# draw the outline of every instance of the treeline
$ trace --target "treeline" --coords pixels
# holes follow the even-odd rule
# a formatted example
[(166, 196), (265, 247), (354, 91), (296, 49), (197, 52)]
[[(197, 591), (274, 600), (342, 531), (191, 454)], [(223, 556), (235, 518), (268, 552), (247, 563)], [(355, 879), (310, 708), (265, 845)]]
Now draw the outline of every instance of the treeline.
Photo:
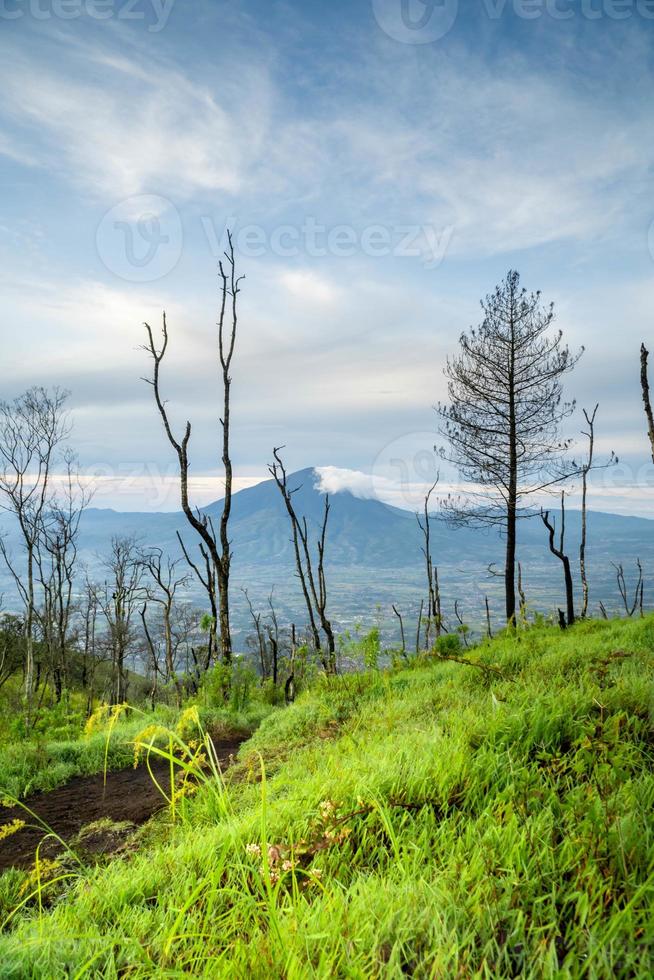
[[(87, 693), (89, 711), (96, 697), (117, 704), (127, 700), (135, 683), (153, 705), (160, 697), (179, 701), (198, 688), (209, 670), (215, 670), (225, 698), (235, 680), (235, 660), (230, 619), (231, 546), (229, 532), (233, 485), (231, 442), (231, 368), (238, 340), (240, 284), (231, 236), (219, 272), (220, 295), (217, 328), (217, 366), (222, 388), (218, 453), (224, 469), (225, 493), (218, 522), (190, 502), (188, 482), (192, 435), (191, 420), (177, 433), (169, 417), (162, 381), (169, 337), (165, 313), (159, 342), (147, 323), (145, 350), (151, 362), (150, 384), (157, 412), (178, 465), (180, 502), (191, 538), (178, 531), (182, 557), (174, 559), (158, 548), (143, 548), (134, 538), (114, 538), (99, 581), (91, 581), (78, 560), (80, 524), (90, 496), (79, 478), (76, 458), (71, 449), (67, 391), (34, 388), (12, 401), (0, 403), (0, 506), (13, 515), (22, 553), (17, 559), (0, 537), (0, 552), (21, 602), (22, 614), (4, 617), (0, 631), (0, 686), (20, 671), (27, 717), (32, 718), (45, 689), (51, 688), (57, 701), (72, 684)], [(572, 372), (584, 351), (571, 352), (554, 326), (554, 307), (521, 287), (518, 272), (512, 271), (482, 302), (482, 322), (460, 336), (458, 350), (445, 364), (448, 399), (437, 407), (441, 445), (433, 451), (458, 471), (467, 489), (437, 500), (439, 479), (428, 489), (419, 522), (427, 584), (415, 631), (415, 650), (427, 649), (450, 633), (467, 643), (468, 630), (458, 601), (449, 625), (443, 613), (432, 525), (434, 520), (501, 529), (505, 542), (504, 569), (488, 569), (503, 580), (506, 625), (514, 627), (526, 619), (528, 602), (517, 554), (519, 521), (536, 517), (543, 522), (543, 544), (560, 564), (565, 602), (558, 619), (563, 628), (590, 614), (587, 551), (587, 493), (592, 472), (618, 462), (613, 453), (598, 462), (595, 451), (597, 407), (583, 410), (585, 447), (582, 459), (574, 458), (572, 442), (561, 434), (577, 406), (563, 399), (563, 379)], [(297, 487), (290, 485), (280, 447), (275, 447), (269, 469), (287, 513), (297, 575), (306, 615), (301, 625), (279, 623), (272, 596), (265, 611), (256, 609), (245, 591), (253, 628), (246, 645), (273, 697), (292, 699), (299, 679), (316, 666), (329, 675), (338, 670), (339, 646), (329, 610), (326, 566), (330, 502), (325, 494), (323, 519), (316, 533), (294, 506)], [(582, 534), (578, 556), (568, 555), (565, 536), (566, 497), (573, 481), (581, 482)], [(643, 572), (641, 565), (635, 595), (628, 594), (622, 565), (616, 565), (617, 582), (626, 613), (643, 612)], [(654, 460), (654, 428), (647, 373), (647, 350), (642, 346), (640, 382)], [(392, 606), (400, 630), (399, 654), (406, 655), (413, 644), (401, 610)], [(360, 650), (370, 661), (379, 655), (379, 633), (359, 638)], [(199, 607), (188, 600), (193, 583), (203, 596)], [(557, 497), (557, 513), (541, 504), (549, 496)], [(575, 558), (579, 566), (579, 601), (572, 569)], [(486, 599), (486, 632), (492, 633), (489, 605)], [(353, 640), (344, 638), (341, 654)]]

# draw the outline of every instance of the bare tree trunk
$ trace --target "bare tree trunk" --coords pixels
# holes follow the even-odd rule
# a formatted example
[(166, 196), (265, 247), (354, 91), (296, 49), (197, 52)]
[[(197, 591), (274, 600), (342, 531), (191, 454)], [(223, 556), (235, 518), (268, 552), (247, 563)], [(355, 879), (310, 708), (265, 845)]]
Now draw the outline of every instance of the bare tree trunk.
[(441, 634), (442, 623), (437, 568), (432, 564), (431, 549), (431, 532), (429, 507), (430, 499), (438, 483), (438, 476), (424, 497), (423, 518), (416, 514), (416, 520), (424, 538), (424, 544), (421, 549), (425, 560), (428, 591), (428, 612), (425, 627), (425, 648), (429, 647), (430, 630), (433, 623), (436, 638)]
[(644, 344), (641, 344), (640, 357), (641, 370), (640, 371), (640, 376), (642, 395), (646, 418), (652, 458), (654, 463), (654, 416), (652, 410), (650, 398), (650, 391), (648, 379), (648, 370), (647, 365), (649, 353)]
[[(236, 276), (233, 244), (231, 234), (228, 233), (228, 250), (225, 254), (227, 265), (227, 272), (221, 260), (219, 267), (222, 284), (222, 301), (219, 322), (219, 352), (223, 383), (223, 416), (221, 420), (223, 435), (222, 458), (225, 474), (225, 494), (220, 522), (220, 540), (221, 550), (220, 561), (217, 569), (218, 579), (219, 617), (222, 659), (224, 663), (232, 663), (232, 642), (230, 624), (229, 599), (229, 581), (231, 562), (231, 553), (228, 532), (228, 525), (232, 505), (233, 471), (230, 453), (231, 376), (230, 371), (235, 345), (238, 319), (237, 308), (237, 298), (241, 279)], [(227, 337), (225, 336), (226, 304), (228, 296), (231, 300), (231, 326)]]
[(561, 495), (561, 526), (559, 546), (555, 546), (555, 526), (549, 521), (549, 511), (541, 511), (541, 517), (545, 526), (549, 533), (549, 547), (552, 554), (560, 560), (563, 566), (566, 596), (566, 623), (569, 627), (575, 623), (574, 597), (573, 582), (569, 558), (564, 551), (565, 521), (565, 490)]
[(404, 627), (403, 620), (402, 616), (398, 610), (395, 605), (392, 605), (392, 609), (399, 621), (401, 640), (401, 651), (403, 655), (406, 655), (406, 647)]
[(589, 604), (589, 588), (587, 576), (586, 559), (587, 527), (587, 499), (588, 475), (593, 466), (594, 444), (594, 424), (599, 405), (597, 403), (590, 417), (585, 408), (583, 411), (588, 427), (587, 435), (589, 442), (588, 454), (587, 459), (582, 468), (581, 537), (579, 555), (582, 590), (582, 604), (580, 614), (582, 619), (586, 618)]
[(422, 617), (424, 605), (424, 599), (421, 599), (416, 632), (416, 637), (415, 650), (417, 655), (420, 650), (420, 637), (422, 622)]
[(299, 487), (289, 491), (286, 471), (280, 455), (281, 446), (273, 449), (274, 463), (268, 468), (279, 489), (285, 504), (291, 525), (297, 572), (305, 601), (316, 651), (320, 652), (322, 648), (317, 624), (319, 621), (327, 643), (327, 656), (320, 656), (326, 673), (336, 673), (335, 638), (331, 622), (327, 615), (327, 589), (324, 563), (325, 557), (326, 535), (330, 509), (329, 496), (325, 496), (324, 516), (317, 545), (318, 555), (317, 575), (315, 574), (308, 537), (308, 529), (306, 518), (300, 521), (293, 505), (292, 496)]
[[(207, 594), (210, 610), (210, 623), (208, 633), (208, 640), (206, 656), (202, 668), (205, 673), (210, 667), (217, 649), (217, 635), (218, 613), (217, 597), (218, 589), (216, 571), (209, 555), (201, 542), (199, 542), (199, 548), (205, 567), (204, 573), (190, 557), (178, 530), (176, 534), (185, 559), (187, 563), (194, 573)], [(213, 533), (212, 519), (208, 519), (208, 529)]]
[(296, 629), (295, 624), (291, 624), (291, 645), (290, 668), (290, 672), (285, 684), (285, 702), (287, 705), (291, 703), (295, 700), (295, 663), (297, 647)]
[[(145, 380), (153, 387), (156, 404), (169, 442), (177, 454), (179, 467), (181, 504), (187, 520), (202, 540), (210, 555), (215, 568), (218, 586), (218, 614), (222, 663), (229, 665), (232, 660), (232, 644), (229, 609), (229, 582), (232, 557), (228, 535), (228, 524), (232, 506), (233, 472), (230, 451), (231, 395), (231, 380), (230, 372), (237, 334), (237, 298), (242, 277), (236, 276), (232, 235), (228, 233), (228, 249), (225, 255), (226, 267), (221, 260), (219, 267), (222, 284), (222, 295), (218, 326), (218, 344), (223, 386), (222, 447), (222, 459), (225, 471), (225, 494), (219, 529), (220, 551), (206, 515), (190, 506), (188, 490), (188, 474), (189, 468), (188, 449), (191, 436), (191, 423), (187, 421), (183, 438), (180, 443), (173, 434), (165, 404), (161, 397), (159, 383), (160, 367), (166, 352), (168, 341), (166, 318), (164, 313), (162, 327), (163, 341), (160, 350), (156, 348), (151, 327), (145, 323), (148, 339), (145, 349), (153, 359), (153, 378)], [(228, 318), (232, 322), (227, 326)]]
[(268, 673), (266, 658), (265, 641), (261, 627), (261, 614), (255, 613), (251, 600), (250, 601), (248, 590), (244, 588), (242, 590), (249, 608), (250, 613), (255, 629), (257, 639), (260, 661), (262, 681), (266, 680)]
[(618, 589), (626, 612), (629, 617), (633, 617), (636, 608), (639, 608), (641, 616), (643, 615), (643, 596), (644, 592), (643, 571), (642, 565), (639, 557), (636, 561), (638, 572), (638, 578), (634, 593), (633, 603), (629, 601), (627, 590), (623, 565), (621, 564), (611, 563), (616, 571)]
[(518, 561), (518, 583), (517, 587), (518, 589), (519, 603), (520, 621), (523, 626), (527, 621), (527, 604), (526, 597), (523, 585), (522, 568), (521, 563)]
[(517, 507), (517, 479), (518, 475), (516, 433), (516, 421), (515, 398), (513, 376), (514, 369), (513, 364), (515, 356), (514, 347), (512, 342), (511, 355), (512, 363), (510, 377), (509, 402), (509, 430), (510, 434), (509, 451), (509, 487), (508, 487), (505, 572), (505, 595), (506, 617), (508, 626), (514, 626), (516, 622), (516, 601), (515, 578), (516, 555)]

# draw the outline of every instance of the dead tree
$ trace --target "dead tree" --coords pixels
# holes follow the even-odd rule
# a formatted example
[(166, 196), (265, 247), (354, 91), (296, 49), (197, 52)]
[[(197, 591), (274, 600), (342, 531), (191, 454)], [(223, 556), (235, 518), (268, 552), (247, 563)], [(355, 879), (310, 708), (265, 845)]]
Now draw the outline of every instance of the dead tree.
[(279, 665), (279, 651), (280, 647), (279, 638), (279, 627), (276, 613), (273, 602), (273, 593), (271, 592), (268, 601), (270, 609), (270, 623), (266, 625), (270, 650), (270, 657), (271, 675), (273, 684), (273, 688), (277, 688)]
[(487, 594), (485, 598), (486, 630), (486, 635), (489, 640), (493, 638), (489, 600)]
[(242, 590), (246, 600), (255, 631), (259, 656), (262, 680), (266, 680), (268, 675), (268, 665), (267, 663), (265, 637), (261, 625), (261, 613), (256, 613), (255, 611), (247, 589), (243, 588)]
[(581, 583), (582, 587), (582, 604), (580, 614), (582, 619), (587, 617), (589, 598), (589, 590), (586, 565), (587, 521), (587, 498), (588, 476), (593, 466), (594, 446), (594, 424), (599, 405), (596, 404), (591, 415), (584, 408), (583, 413), (589, 430), (584, 433), (588, 439), (588, 453), (586, 459), (581, 468), (582, 480), (581, 534), (579, 554)]
[(549, 534), (549, 548), (552, 554), (563, 564), (566, 598), (566, 614), (565, 619), (561, 618), (564, 614), (560, 613), (560, 621), (562, 626), (572, 626), (575, 621), (574, 598), (573, 582), (569, 557), (565, 553), (565, 490), (561, 494), (561, 524), (558, 548), (555, 542), (555, 523), (549, 520), (549, 511), (541, 510), (541, 519)]
[[(218, 597), (218, 584), (215, 566), (202, 542), (197, 542), (202, 560), (202, 567), (191, 559), (180, 533), (176, 531), (177, 536), (182, 552), (187, 563), (206, 592), (210, 610), (208, 634), (208, 642), (204, 664), (201, 665), (203, 672), (207, 671), (213, 662), (217, 649)], [(210, 516), (207, 520), (207, 527), (213, 536), (213, 526)]]
[(231, 366), (235, 348), (238, 320), (237, 301), (243, 276), (237, 278), (232, 237), (228, 232), (228, 249), (225, 253), (225, 261), (218, 264), (221, 281), (221, 301), (218, 323), (218, 347), (223, 389), (223, 414), (220, 420), (222, 431), (222, 459), (225, 476), (225, 491), (219, 529), (219, 545), (210, 527), (207, 515), (190, 506), (188, 491), (189, 458), (188, 452), (192, 429), (190, 421), (186, 422), (184, 434), (180, 442), (173, 433), (166, 406), (160, 394), (160, 368), (167, 349), (168, 337), (165, 312), (162, 324), (162, 346), (157, 350), (151, 327), (145, 323), (148, 340), (145, 349), (153, 360), (153, 377), (144, 381), (152, 386), (157, 407), (169, 442), (177, 454), (180, 478), (181, 505), (187, 520), (199, 536), (211, 558), (215, 570), (218, 587), (218, 616), (220, 631), (221, 659), (228, 666), (232, 660), (232, 645), (229, 606), (229, 587), (231, 560), (228, 526), (232, 506), (233, 472), (230, 450), (231, 398)]
[(450, 446), (441, 450), (442, 457), (456, 466), (464, 479), (475, 485), (475, 489), (444, 502), (444, 513), (456, 524), (499, 527), (505, 533), (506, 545), (504, 574), (506, 618), (508, 625), (516, 624), (516, 564), (517, 524), (519, 517), (534, 514), (527, 506), (531, 496), (562, 482), (570, 474), (564, 473), (560, 460), (569, 443), (560, 439), (561, 422), (573, 411), (574, 405), (562, 402), (562, 379), (575, 365), (581, 353), (573, 355), (562, 342), (562, 333), (548, 333), (554, 318), (553, 306), (544, 307), (539, 292), (530, 294), (520, 287), (519, 273), (510, 271), (503, 282), (482, 303), (484, 317), (480, 326), (461, 336), (459, 355), (449, 359), (444, 372), (448, 380), (449, 405), (439, 406), (441, 434)]
[(104, 566), (109, 575), (102, 591), (98, 591), (98, 601), (107, 624), (112, 666), (112, 682), (111, 697), (113, 705), (124, 703), (127, 695), (127, 681), (126, 660), (134, 640), (133, 627), (134, 614), (141, 605), (145, 594), (143, 587), (143, 568), (135, 538), (113, 537), (111, 545), (111, 552), (104, 562)]
[(654, 461), (654, 416), (652, 410), (650, 398), (650, 391), (648, 377), (648, 359), (649, 353), (643, 342), (640, 351), (640, 378), (642, 395), (647, 424), (649, 442), (653, 463)]
[(433, 623), (436, 639), (441, 635), (442, 627), (441, 602), (437, 568), (432, 564), (431, 545), (431, 517), (429, 511), (430, 499), (438, 483), (438, 475), (435, 481), (426, 494), (424, 499), (423, 518), (416, 512), (416, 520), (425, 540), (421, 548), (426, 564), (426, 573), (428, 589), (428, 612), (425, 627), (425, 648), (429, 647), (430, 630)]
[[(327, 673), (336, 673), (336, 665), (335, 638), (332, 625), (327, 615), (327, 589), (324, 564), (325, 558), (326, 535), (330, 508), (329, 496), (325, 495), (323, 518), (317, 543), (317, 566), (315, 570), (310, 548), (308, 526), (306, 517), (300, 519), (294, 507), (292, 497), (301, 487), (289, 488), (286, 471), (280, 455), (281, 447), (273, 448), (274, 463), (269, 466), (269, 471), (281, 493), (290, 520), (296, 565), (296, 572), (300, 582), (304, 598), (315, 648)], [(324, 634), (327, 647), (326, 656), (322, 651), (318, 622)]]
[(641, 618), (644, 614), (643, 604), (644, 588), (644, 579), (642, 566), (640, 559), (636, 559), (636, 563), (638, 571), (638, 577), (634, 593), (633, 602), (629, 599), (624, 572), (623, 564), (611, 563), (616, 571), (616, 575), (619, 592), (626, 612), (629, 617), (633, 616), (637, 608), (639, 609)]
[(162, 673), (160, 663), (159, 651), (148, 625), (147, 614), (147, 602), (145, 602), (139, 612), (142, 623), (143, 631), (150, 660), (152, 675), (152, 685), (150, 693), (151, 710), (155, 711), (156, 702), (158, 691), (158, 681), (159, 677)]
[(416, 656), (420, 651), (420, 638), (422, 622), (424, 605), (424, 599), (421, 599), (418, 617), (416, 633), (416, 637), (415, 648)]
[(35, 386), (11, 402), (0, 402), (0, 495), (1, 507), (15, 516), (24, 553), (24, 570), (15, 566), (0, 536), (0, 551), (17, 588), (25, 610), (25, 692), (29, 715), (34, 683), (34, 631), (37, 601), (36, 596), (37, 583), (36, 567), (38, 543), (42, 531), (43, 519), (50, 505), (52, 468), (59, 448), (70, 433), (70, 426), (65, 408), (68, 392), (55, 388), (51, 391)]
[(392, 608), (393, 612), (398, 619), (399, 623), (401, 640), (401, 652), (403, 656), (406, 656), (406, 647), (404, 627), (403, 618), (397, 608), (393, 603)]
[(527, 623), (527, 604), (526, 595), (524, 590), (522, 570), (522, 566), (520, 562), (518, 562), (518, 572), (517, 585), (519, 600), (519, 612), (520, 620), (523, 625)]
[(96, 671), (101, 659), (99, 655), (97, 641), (98, 637), (97, 622), (100, 605), (97, 586), (90, 582), (87, 576), (84, 583), (81, 600), (78, 607), (78, 614), (81, 621), (80, 633), (82, 637), (81, 644), (81, 683), (87, 699), (86, 706), (87, 715), (92, 714), (95, 692)]
[(596, 404), (591, 415), (584, 408), (583, 412), (587, 425), (587, 431), (581, 432), (588, 438), (588, 453), (580, 468), (582, 483), (581, 519), (581, 536), (579, 553), (580, 573), (582, 588), (582, 597), (581, 618), (586, 618), (589, 604), (589, 588), (587, 576), (586, 550), (587, 540), (587, 499), (589, 474), (594, 470), (600, 468), (606, 468), (618, 462), (617, 456), (612, 451), (607, 462), (598, 467), (594, 462), (595, 422), (599, 404)]
[(24, 667), (24, 623), (22, 618), (2, 612), (2, 596), (0, 596), (0, 689), (16, 674)]
[(459, 600), (457, 599), (454, 604), (454, 609), (455, 617), (459, 625), (457, 629), (458, 634), (463, 638), (464, 646), (467, 648), (469, 644), (467, 636), (469, 629), (468, 625), (464, 621), (460, 613), (459, 606)]
[(295, 698), (295, 669), (297, 649), (297, 642), (296, 627), (293, 623), (291, 626), (291, 646), (290, 651), (289, 674), (286, 680), (284, 689), (285, 699), (285, 703), (288, 705), (294, 702)]
[[(177, 576), (177, 568), (181, 559), (173, 560), (169, 557), (165, 557), (161, 548), (155, 547), (142, 552), (139, 559), (144, 569), (150, 576), (152, 583), (147, 589), (148, 600), (156, 605), (160, 610), (162, 621), (164, 645), (164, 683), (173, 683), (177, 692), (178, 701), (181, 701), (181, 686), (178, 679), (173, 632), (173, 612), (177, 593), (189, 583), (186, 575)], [(142, 611), (141, 616), (145, 626), (145, 615)]]
[(41, 518), (41, 530), (35, 552), (35, 563), (43, 597), (42, 605), (37, 611), (43, 638), (49, 657), (57, 702), (61, 700), (63, 689), (68, 687), (69, 679), (68, 651), (71, 639), (75, 571), (77, 562), (79, 533), (82, 516), (92, 496), (81, 484), (76, 469), (76, 457), (68, 451), (63, 454), (66, 470), (63, 491), (55, 495)]

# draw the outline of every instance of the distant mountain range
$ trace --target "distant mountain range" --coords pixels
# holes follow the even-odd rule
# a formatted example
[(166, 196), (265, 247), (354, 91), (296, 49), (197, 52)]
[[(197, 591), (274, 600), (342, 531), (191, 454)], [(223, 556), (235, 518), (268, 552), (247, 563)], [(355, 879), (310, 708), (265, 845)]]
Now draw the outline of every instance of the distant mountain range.
[[(424, 569), (420, 532), (413, 514), (371, 499), (362, 499), (345, 490), (332, 495), (328, 530), (327, 565), (332, 586), (331, 608), (338, 622), (371, 621), (377, 603), (386, 622), (392, 601), (413, 612), (423, 592)], [(248, 628), (240, 587), (247, 587), (259, 606), (273, 587), (281, 616), (298, 621), (302, 619), (301, 597), (295, 576), (289, 522), (278, 488), (272, 479), (234, 494), (230, 534), (233, 545), (234, 616), (237, 628)], [(483, 594), (489, 594), (496, 613), (501, 614), (501, 581), (487, 571), (491, 563), (502, 566), (503, 543), (497, 531), (454, 528), (441, 521), (433, 521), (432, 551), (438, 567), (446, 606), (458, 598), (471, 620), (478, 620)], [(609, 608), (617, 608), (618, 596), (611, 562), (622, 562), (629, 581), (636, 557), (640, 557), (646, 570), (646, 601), (648, 569), (654, 573), (654, 520), (591, 511), (588, 517), (589, 532), (588, 561), (595, 610), (601, 598)], [(143, 545), (156, 545), (173, 554), (180, 554), (176, 533), (179, 529), (191, 553), (196, 547), (194, 533), (181, 513), (120, 513), (112, 510), (88, 508), (81, 524), (80, 557), (93, 577), (102, 579), (102, 556), (107, 554), (112, 536), (136, 536)], [(549, 610), (563, 601), (560, 563), (548, 552), (546, 532), (538, 518), (519, 522), (519, 550), (526, 590), (535, 608)], [(325, 503), (315, 471), (309, 468), (288, 476), (290, 487), (299, 487), (293, 498), (298, 512), (306, 516), (315, 540)], [(572, 559), (577, 558), (580, 534), (580, 513), (572, 510), (567, 515), (566, 547)], [(10, 516), (0, 514), (0, 530), (15, 551), (19, 546)], [(0, 568), (0, 587), (11, 606), (13, 586), (5, 570)], [(220, 501), (205, 508), (216, 519), (223, 508)], [(200, 601), (201, 595), (194, 586), (187, 598)]]

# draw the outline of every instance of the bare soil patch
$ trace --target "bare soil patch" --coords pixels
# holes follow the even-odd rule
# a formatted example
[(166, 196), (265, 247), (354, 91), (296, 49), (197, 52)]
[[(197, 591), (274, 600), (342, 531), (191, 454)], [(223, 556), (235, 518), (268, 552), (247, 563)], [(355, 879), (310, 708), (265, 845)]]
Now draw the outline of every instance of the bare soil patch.
[[(166, 804), (145, 764), (138, 767), (107, 773), (105, 785), (104, 774), (76, 777), (65, 785), (52, 791), (35, 794), (25, 800), (25, 805), (48, 827), (67, 843), (73, 840), (85, 826), (104, 820), (122, 824), (141, 825)], [(48, 831), (20, 806), (0, 807), (0, 827), (17, 819), (27, 822), (24, 828), (0, 841), (0, 873), (9, 868), (28, 868), (33, 865), (36, 849)], [(98, 853), (109, 853), (120, 848), (126, 834), (118, 834), (108, 826), (106, 832), (99, 830), (93, 833), (93, 850)], [(231, 755), (236, 755), (243, 738), (213, 739), (220, 764), (229, 765)], [(150, 768), (157, 781), (166, 793), (170, 788), (170, 770), (168, 761), (151, 757)], [(40, 853), (50, 856), (62, 848), (57, 842), (48, 840)]]

